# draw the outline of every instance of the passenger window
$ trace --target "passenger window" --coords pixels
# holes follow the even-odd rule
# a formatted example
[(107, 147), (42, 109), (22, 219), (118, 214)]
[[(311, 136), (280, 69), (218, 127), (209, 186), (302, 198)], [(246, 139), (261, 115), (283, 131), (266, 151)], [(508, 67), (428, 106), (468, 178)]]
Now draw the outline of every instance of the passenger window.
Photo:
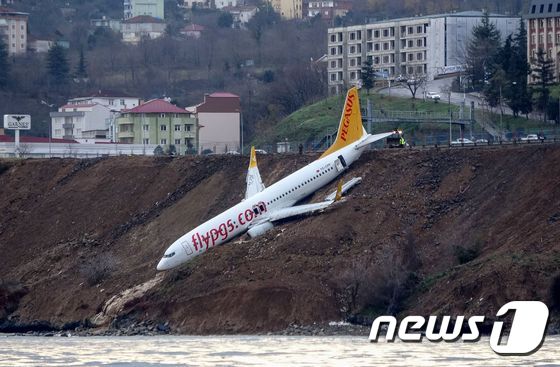
[(258, 208), (254, 208), (253, 210), (256, 215), (260, 214), (259, 213), (259, 212)]

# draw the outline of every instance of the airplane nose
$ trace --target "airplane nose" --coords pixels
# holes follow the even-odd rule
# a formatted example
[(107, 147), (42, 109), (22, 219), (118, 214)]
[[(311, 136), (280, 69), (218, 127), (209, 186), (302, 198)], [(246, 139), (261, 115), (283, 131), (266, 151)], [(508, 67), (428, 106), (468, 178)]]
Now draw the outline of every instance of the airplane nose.
[(166, 265), (167, 260), (162, 258), (159, 262), (157, 266), (157, 270), (160, 271), (167, 270), (168, 268), (167, 263)]

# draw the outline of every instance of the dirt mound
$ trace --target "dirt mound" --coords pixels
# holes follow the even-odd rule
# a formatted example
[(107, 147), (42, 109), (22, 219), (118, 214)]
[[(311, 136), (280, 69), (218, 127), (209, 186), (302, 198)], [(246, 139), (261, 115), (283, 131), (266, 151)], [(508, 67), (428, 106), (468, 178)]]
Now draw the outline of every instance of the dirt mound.
[[(141, 321), (168, 322), (173, 331), (194, 333), (259, 332), (283, 329), (289, 325), (344, 319), (362, 320), (380, 313), (461, 314), (493, 315), (508, 300), (533, 299), (550, 301), (553, 278), (560, 268), (560, 164), (560, 147), (536, 146), (501, 149), (424, 150), (378, 151), (365, 153), (345, 177), (362, 176), (365, 180), (353, 190), (348, 199), (322, 214), (282, 223), (264, 236), (253, 240), (244, 237), (213, 250), (174, 271), (166, 272), (158, 285), (136, 293), (120, 307), (118, 317)], [(94, 160), (34, 160), (1, 162), (0, 179), (0, 280), (22, 286), (16, 300), (0, 317), (27, 322), (42, 320), (56, 326), (92, 318), (102, 312), (109, 299), (155, 278), (158, 259), (170, 243), (196, 225), (243, 199), (247, 158), (231, 156), (168, 158), (125, 157)], [(268, 155), (260, 158), (259, 164), (264, 182), (268, 185), (317, 157)], [(0, 310), (6, 310), (5, 299), (0, 296)], [(334, 184), (324, 189), (317, 197), (333, 190)]]

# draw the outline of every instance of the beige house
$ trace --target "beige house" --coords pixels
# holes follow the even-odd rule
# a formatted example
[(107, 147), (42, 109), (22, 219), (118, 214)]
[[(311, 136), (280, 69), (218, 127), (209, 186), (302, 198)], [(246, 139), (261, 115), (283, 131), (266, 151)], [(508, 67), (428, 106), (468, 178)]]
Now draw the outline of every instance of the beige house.
[(303, 4), (302, 0), (268, 0), (271, 5), (276, 12), (280, 14), (283, 19), (301, 19), (303, 14)]
[(0, 7), (0, 38), (7, 46), (9, 55), (21, 54), (26, 52), (27, 48), (27, 37), (28, 13), (17, 12), (4, 7)]
[(166, 27), (166, 25), (164, 21), (160, 19), (145, 15), (137, 16), (123, 21), (121, 29), (122, 37), (124, 42), (135, 44), (139, 43), (143, 39), (155, 39), (164, 35)]
[(222, 92), (205, 95), (204, 100), (201, 104), (187, 108), (186, 110), (196, 115), (199, 126), (199, 153), (209, 149), (215, 153), (225, 153), (229, 151), (240, 151), (241, 145), (241, 126), (240, 97), (234, 94)]

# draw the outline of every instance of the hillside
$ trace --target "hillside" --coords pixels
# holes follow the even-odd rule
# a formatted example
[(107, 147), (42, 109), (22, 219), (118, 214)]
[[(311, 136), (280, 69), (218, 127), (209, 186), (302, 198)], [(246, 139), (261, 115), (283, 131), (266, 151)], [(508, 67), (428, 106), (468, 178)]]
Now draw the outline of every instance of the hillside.
[[(327, 134), (335, 132), (338, 125), (345, 95), (340, 95), (327, 98), (316, 103), (301, 108), (280, 121), (270, 129), (267, 136), (254, 141), (256, 145), (262, 146), (267, 142), (275, 142), (287, 139), (294, 142), (317, 142)], [(449, 109), (447, 102), (441, 101), (437, 103), (427, 100), (406, 98), (391, 96), (375, 93), (368, 95), (364, 92), (360, 92), (360, 101), (364, 120), (368, 98), (374, 111), (396, 112), (407, 112), (447, 114)], [(403, 129), (408, 140), (421, 144), (429, 137), (443, 134), (444, 138), (449, 133), (449, 125), (445, 123), (397, 123), (386, 122), (373, 124), (373, 132), (381, 132), (397, 128)], [(505, 115), (503, 119), (503, 127), (513, 132), (517, 130), (537, 132), (543, 129), (550, 130), (552, 126), (539, 121)], [(495, 124), (499, 124), (500, 118), (499, 114), (475, 110), (475, 120), (494, 121)], [(476, 122), (472, 133), (483, 136), (485, 130)], [(459, 113), (459, 106), (451, 104), (451, 111), (456, 117)], [(459, 137), (458, 127), (453, 126), (453, 137)]]
[[(156, 325), (168, 323), (171, 331), (185, 333), (260, 332), (280, 330), (293, 323), (308, 324), (348, 318), (357, 321), (380, 313), (493, 315), (508, 300), (533, 299), (546, 301), (558, 321), (560, 274), (560, 186), (556, 183), (560, 173), (560, 146), (533, 146), (496, 149), (374, 151), (365, 154), (344, 177), (360, 175), (365, 179), (344, 202), (325, 213), (282, 223), (263, 237), (226, 244), (173, 271), (156, 274), (155, 266), (168, 245), (185, 232), (242, 199), (247, 161), (244, 157), (220, 156), (167, 159), (128, 157), (92, 160), (49, 160), (1, 161), (0, 170), (0, 331), (33, 329), (103, 325), (121, 327), (140, 322)], [(267, 156), (260, 158), (261, 173), (267, 185), (312, 160), (315, 156)], [(334, 189), (328, 186), (318, 196)]]

